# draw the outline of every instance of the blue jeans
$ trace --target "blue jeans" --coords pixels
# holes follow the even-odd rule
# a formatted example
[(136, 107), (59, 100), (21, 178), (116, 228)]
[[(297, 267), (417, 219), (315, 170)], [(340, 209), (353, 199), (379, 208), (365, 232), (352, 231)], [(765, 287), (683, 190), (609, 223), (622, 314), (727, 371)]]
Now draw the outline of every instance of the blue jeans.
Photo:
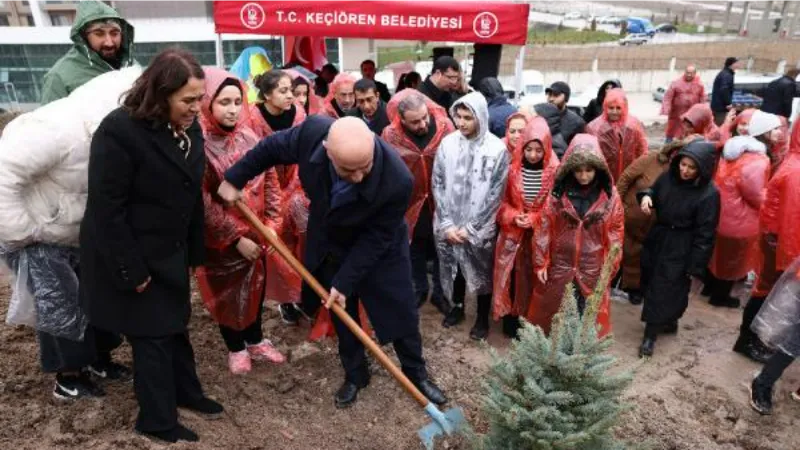
[(433, 265), (432, 276), (433, 288), (432, 299), (443, 299), (443, 293), (441, 283), (438, 257), (436, 251), (434, 239), (415, 238), (412, 242), (410, 247), (410, 251), (412, 270), (412, 279), (416, 298), (429, 294), (430, 284), (428, 278), (428, 261), (432, 261)]

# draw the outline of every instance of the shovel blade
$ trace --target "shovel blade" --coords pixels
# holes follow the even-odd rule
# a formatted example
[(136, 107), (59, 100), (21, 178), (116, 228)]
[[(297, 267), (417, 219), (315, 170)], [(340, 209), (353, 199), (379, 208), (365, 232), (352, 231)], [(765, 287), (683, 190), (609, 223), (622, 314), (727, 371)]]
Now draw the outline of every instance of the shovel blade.
[(451, 435), (466, 423), (465, 417), (461, 408), (452, 408), (442, 412), (430, 403), (425, 409), (432, 418), (432, 422), (419, 430), (418, 434), (423, 444), (427, 450), (433, 450), (436, 437), (443, 435)]

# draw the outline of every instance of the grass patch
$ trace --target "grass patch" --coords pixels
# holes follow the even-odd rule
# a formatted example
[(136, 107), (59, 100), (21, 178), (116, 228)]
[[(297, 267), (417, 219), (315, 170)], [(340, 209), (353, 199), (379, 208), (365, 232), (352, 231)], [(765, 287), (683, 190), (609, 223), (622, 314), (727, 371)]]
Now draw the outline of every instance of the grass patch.
[(707, 26), (705, 26), (704, 31), (701, 33), (698, 30), (698, 26), (693, 24), (684, 23), (677, 26), (678, 32), (683, 33), (690, 34), (719, 34), (721, 31), (721, 29)]
[(602, 31), (568, 29), (556, 30), (531, 30), (528, 35), (528, 43), (540, 45), (555, 44), (586, 44), (610, 42), (620, 39), (619, 35), (609, 33)]

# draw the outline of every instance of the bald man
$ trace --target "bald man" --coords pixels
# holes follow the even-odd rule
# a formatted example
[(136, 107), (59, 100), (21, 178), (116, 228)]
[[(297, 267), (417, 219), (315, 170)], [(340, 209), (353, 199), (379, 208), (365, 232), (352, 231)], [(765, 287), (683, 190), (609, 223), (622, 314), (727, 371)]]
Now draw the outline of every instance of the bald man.
[[(306, 267), (330, 292), (331, 301), (339, 302), (357, 321), (359, 301), (363, 303), (380, 343), (393, 343), (404, 373), (434, 404), (446, 403), (445, 395), (428, 377), (423, 357), (418, 315), (412, 287), (408, 232), (404, 216), (411, 198), (413, 177), (397, 152), (370, 131), (362, 120), (349, 116), (336, 120), (323, 116), (311, 116), (299, 126), (273, 134), (263, 140), (241, 160), (227, 171), (218, 193), (227, 202), (238, 200), (246, 183), (274, 165), (298, 164), (300, 181), (310, 201), (307, 240), (304, 261)], [(336, 407), (348, 407), (356, 400), (358, 392), (369, 384), (370, 376), (363, 346), (335, 315), (333, 320), (338, 336), (340, 357), (345, 373), (345, 381), (335, 396)], [(320, 304), (319, 298), (304, 284), (301, 308), (311, 316)]]

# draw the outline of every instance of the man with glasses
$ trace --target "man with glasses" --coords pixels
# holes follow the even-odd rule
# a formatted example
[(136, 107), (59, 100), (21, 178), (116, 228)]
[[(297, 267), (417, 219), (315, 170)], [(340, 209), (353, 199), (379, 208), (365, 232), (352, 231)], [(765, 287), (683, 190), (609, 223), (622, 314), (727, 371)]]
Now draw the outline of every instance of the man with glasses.
[(71, 29), (70, 37), (74, 45), (64, 56), (57, 61), (44, 77), (44, 82), (40, 101), (43, 105), (67, 96), (73, 91), (95, 77), (104, 73), (134, 65), (131, 49), (134, 37), (134, 28), (117, 13), (114, 9), (99, 1), (86, 1), (78, 3), (75, 23)]
[(449, 112), (454, 101), (458, 98), (456, 93), (460, 87), (461, 79), (461, 68), (458, 62), (455, 58), (448, 56), (440, 56), (434, 63), (432, 72), (419, 87), (418, 90)]

